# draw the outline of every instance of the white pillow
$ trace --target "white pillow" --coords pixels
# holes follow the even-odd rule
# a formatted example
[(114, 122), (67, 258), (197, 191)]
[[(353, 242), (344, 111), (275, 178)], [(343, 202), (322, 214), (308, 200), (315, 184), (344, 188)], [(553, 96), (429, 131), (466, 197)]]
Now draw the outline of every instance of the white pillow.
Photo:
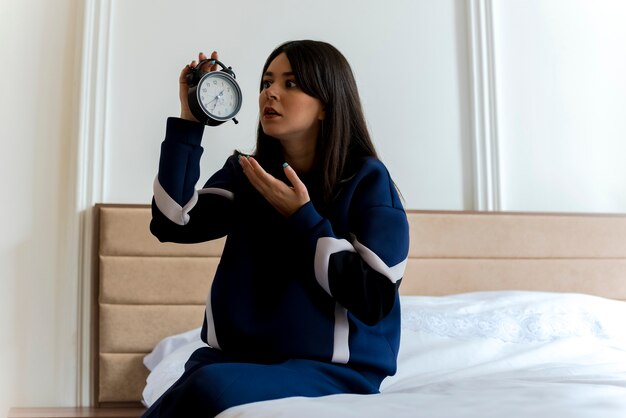
[(626, 327), (620, 325), (626, 316), (626, 303), (583, 294), (510, 291), (468, 293), (438, 297), (407, 296), (402, 298), (402, 335), (396, 375), (385, 379), (381, 387), (382, 391), (398, 391), (408, 387), (450, 379), (483, 377), (491, 374), (544, 369), (548, 367), (593, 366), (611, 363), (626, 368)]
[(149, 354), (144, 357), (143, 362), (146, 367), (151, 371), (166, 357), (181, 347), (193, 341), (199, 341), (201, 328), (200, 327), (195, 329), (178, 334), (166, 337), (159, 342)]
[(148, 407), (154, 403), (170, 386), (176, 382), (183, 373), (185, 364), (193, 352), (206, 345), (199, 337), (185, 343), (179, 344), (183, 340), (179, 338), (171, 341), (173, 343), (168, 345), (168, 349), (176, 347), (173, 351), (169, 352), (154, 368), (148, 376), (146, 380), (146, 385), (143, 391), (143, 403)]
[(493, 338), (512, 343), (526, 343), (552, 341), (559, 339), (576, 337), (607, 338), (624, 338), (626, 333), (617, 314), (625, 312), (626, 306), (624, 302), (584, 294), (517, 291), (493, 291), (468, 293), (436, 297), (412, 296), (403, 296), (401, 300), (403, 329), (429, 333), (458, 339), (477, 338)]

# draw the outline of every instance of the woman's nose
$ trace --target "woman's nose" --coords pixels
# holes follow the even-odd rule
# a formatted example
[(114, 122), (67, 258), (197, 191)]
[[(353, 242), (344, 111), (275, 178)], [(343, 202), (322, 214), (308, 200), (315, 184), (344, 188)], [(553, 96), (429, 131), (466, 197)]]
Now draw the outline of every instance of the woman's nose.
[(273, 83), (272, 85), (271, 85), (265, 90), (266, 98), (269, 99), (278, 100), (278, 93), (277, 89)]

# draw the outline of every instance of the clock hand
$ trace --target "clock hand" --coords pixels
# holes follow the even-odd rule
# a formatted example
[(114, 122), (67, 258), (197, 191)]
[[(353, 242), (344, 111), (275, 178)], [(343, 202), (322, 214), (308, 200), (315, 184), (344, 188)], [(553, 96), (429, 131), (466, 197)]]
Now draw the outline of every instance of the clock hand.
[(218, 95), (213, 98), (215, 99), (213, 99), (207, 103), (207, 104), (217, 100), (222, 96), (223, 96), (224, 91), (221, 91)]
[(214, 99), (209, 102), (210, 103), (214, 101), (215, 101), (215, 103), (212, 109), (213, 111), (216, 108), (219, 103), (219, 99), (223, 96), (224, 90), (222, 90)]

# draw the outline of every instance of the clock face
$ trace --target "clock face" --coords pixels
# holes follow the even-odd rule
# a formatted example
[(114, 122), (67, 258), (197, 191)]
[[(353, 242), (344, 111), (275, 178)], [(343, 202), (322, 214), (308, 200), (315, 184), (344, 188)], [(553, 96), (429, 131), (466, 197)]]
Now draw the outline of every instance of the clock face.
[(233, 117), (239, 110), (241, 106), (241, 92), (239, 87), (235, 81), (228, 75), (222, 72), (215, 71), (205, 75), (200, 81), (197, 88), (198, 101), (205, 112), (214, 119), (224, 121)]

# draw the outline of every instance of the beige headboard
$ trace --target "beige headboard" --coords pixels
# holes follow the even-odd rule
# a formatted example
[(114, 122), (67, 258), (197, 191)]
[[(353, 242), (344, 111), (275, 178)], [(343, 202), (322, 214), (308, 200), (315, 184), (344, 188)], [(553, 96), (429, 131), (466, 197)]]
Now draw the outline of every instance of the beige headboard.
[(99, 326), (95, 346), (97, 347), (95, 397), (98, 404), (139, 402), (148, 372), (143, 365), (143, 357), (164, 337), (189, 330), (201, 325), (208, 290), (223, 247), (223, 240), (194, 245), (162, 244), (149, 232), (150, 210), (149, 206), (99, 205), (96, 208), (98, 277), (97, 314)]
[[(410, 259), (401, 287), (402, 294), (440, 295), (481, 290), (499, 290), (506, 289), (579, 292), (626, 300), (626, 215), (589, 215), (410, 211), (408, 215), (411, 229)], [(98, 404), (138, 403), (148, 372), (142, 364), (143, 357), (161, 338), (200, 326), (207, 292), (223, 245), (223, 240), (199, 245), (160, 244), (149, 232), (150, 208), (144, 205), (98, 205), (96, 209), (98, 294), (96, 307), (98, 322), (95, 339), (95, 395)]]

